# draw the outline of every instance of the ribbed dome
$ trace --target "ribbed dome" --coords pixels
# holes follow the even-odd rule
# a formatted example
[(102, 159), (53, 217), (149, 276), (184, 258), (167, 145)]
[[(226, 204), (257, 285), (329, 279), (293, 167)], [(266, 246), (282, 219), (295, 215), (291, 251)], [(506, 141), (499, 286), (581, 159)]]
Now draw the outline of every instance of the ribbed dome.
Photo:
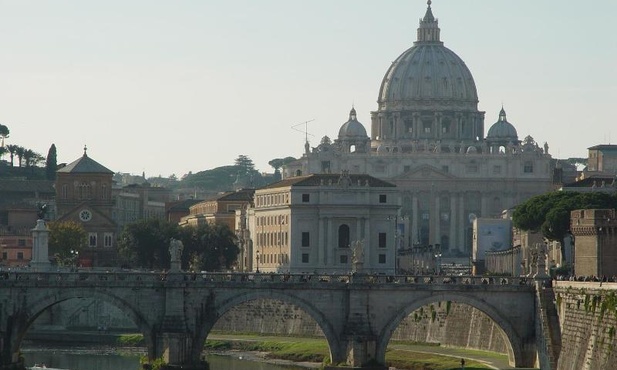
[(514, 142), (518, 140), (518, 136), (517, 131), (513, 125), (507, 121), (506, 114), (505, 110), (502, 108), (500, 112), (498, 121), (492, 125), (488, 131), (486, 138), (488, 140), (503, 140), (507, 139)]
[(338, 136), (339, 140), (352, 139), (364, 139), (368, 137), (367, 132), (365, 128), (357, 119), (355, 108), (352, 108), (349, 116), (349, 120), (341, 126)]
[(391, 65), (382, 81), (378, 101), (383, 109), (391, 103), (400, 102), (404, 105), (412, 105), (420, 101), (434, 100), (439, 102), (446, 101), (450, 104), (454, 102), (471, 103), (472, 108), (476, 107), (478, 100), (476, 87), (471, 73), (461, 58), (452, 51), (444, 46), (440, 39), (440, 31), (437, 21), (433, 15), (429, 4), (425, 17), (421, 19), (417, 39), (413, 46), (401, 54)]

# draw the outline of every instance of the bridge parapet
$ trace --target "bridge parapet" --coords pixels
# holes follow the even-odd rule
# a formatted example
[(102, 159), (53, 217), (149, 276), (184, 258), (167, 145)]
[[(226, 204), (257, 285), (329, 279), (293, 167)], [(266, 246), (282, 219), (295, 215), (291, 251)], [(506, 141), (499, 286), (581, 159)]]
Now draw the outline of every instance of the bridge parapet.
[(523, 277), (481, 276), (410, 275), (377, 275), (355, 274), (302, 274), (222, 273), (217, 272), (191, 273), (141, 272), (7, 272), (0, 275), (0, 279), (4, 285), (33, 285), (100, 284), (101, 286), (119, 284), (147, 284), (165, 282), (178, 282), (198, 286), (210, 283), (227, 284), (248, 283), (252, 284), (283, 283), (296, 284), (300, 283), (321, 285), (326, 284), (369, 284), (458, 285), (500, 285), (529, 286), (534, 284), (534, 279)]

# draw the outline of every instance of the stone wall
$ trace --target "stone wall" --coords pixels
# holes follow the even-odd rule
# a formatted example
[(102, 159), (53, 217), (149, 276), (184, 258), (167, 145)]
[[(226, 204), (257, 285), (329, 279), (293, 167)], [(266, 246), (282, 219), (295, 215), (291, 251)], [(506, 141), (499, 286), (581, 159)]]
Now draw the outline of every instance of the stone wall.
[(556, 282), (555, 287), (555, 296), (560, 320), (562, 347), (557, 368), (559, 370), (586, 370), (617, 369), (617, 338), (617, 283), (596, 283)]
[[(478, 310), (468, 305), (444, 302), (440, 302), (422, 308), (410, 314), (399, 326), (393, 334), (392, 339), (419, 342), (439, 343), (445, 346), (467, 347), (506, 353), (506, 341), (500, 330), (490, 318)], [(224, 332), (255, 332), (304, 336), (323, 336), (322, 331), (314, 320), (306, 313), (296, 306), (279, 301), (267, 300), (257, 300), (235, 307), (220, 318), (213, 330)]]

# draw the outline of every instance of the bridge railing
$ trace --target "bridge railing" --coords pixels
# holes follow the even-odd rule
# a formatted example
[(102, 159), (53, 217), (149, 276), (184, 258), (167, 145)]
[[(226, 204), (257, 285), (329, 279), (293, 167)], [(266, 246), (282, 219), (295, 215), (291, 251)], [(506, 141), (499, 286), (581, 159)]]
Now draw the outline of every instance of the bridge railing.
[(57, 283), (125, 283), (182, 282), (189, 284), (220, 283), (245, 283), (249, 284), (262, 283), (304, 283), (311, 284), (315, 283), (346, 284), (401, 284), (424, 285), (532, 285), (534, 280), (530, 278), (520, 277), (488, 276), (456, 276), (434, 275), (389, 275), (367, 274), (306, 274), (272, 273), (204, 272), (199, 273), (177, 272), (171, 273), (158, 271), (146, 272), (128, 272), (122, 271), (104, 272), (0, 272), (0, 283), (4, 281), (19, 282), (46, 283), (50, 284)]

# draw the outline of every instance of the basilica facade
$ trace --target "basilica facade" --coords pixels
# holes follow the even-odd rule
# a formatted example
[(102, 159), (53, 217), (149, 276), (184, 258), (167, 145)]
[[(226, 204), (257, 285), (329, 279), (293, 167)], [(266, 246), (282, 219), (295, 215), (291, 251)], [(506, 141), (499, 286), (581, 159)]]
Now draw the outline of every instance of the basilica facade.
[(461, 58), (443, 44), (437, 19), (433, 16), (430, 0), (426, 13), (420, 21), (416, 41), (388, 67), (379, 89), (377, 111), (371, 112), (370, 137), (364, 125), (357, 120), (355, 108), (351, 109), (348, 120), (340, 128), (336, 140), (324, 137), (316, 148), (306, 142), (302, 157), (286, 166), (283, 172), (284, 178), (314, 174), (347, 172), (354, 174), (368, 174), (395, 184), (400, 193), (401, 205), (397, 228), (403, 242), (400, 247), (407, 248), (439, 244), (440, 250), (451, 254), (468, 254), (472, 244), (472, 221), (479, 217), (499, 217), (503, 210), (513, 207), (532, 196), (549, 191), (554, 187), (552, 162), (546, 142), (541, 146), (531, 137), (520, 138), (514, 125), (508, 122), (504, 107), (495, 107), (495, 123), (490, 125), (485, 135), (485, 112), (478, 110), (478, 94), (472, 74)]

